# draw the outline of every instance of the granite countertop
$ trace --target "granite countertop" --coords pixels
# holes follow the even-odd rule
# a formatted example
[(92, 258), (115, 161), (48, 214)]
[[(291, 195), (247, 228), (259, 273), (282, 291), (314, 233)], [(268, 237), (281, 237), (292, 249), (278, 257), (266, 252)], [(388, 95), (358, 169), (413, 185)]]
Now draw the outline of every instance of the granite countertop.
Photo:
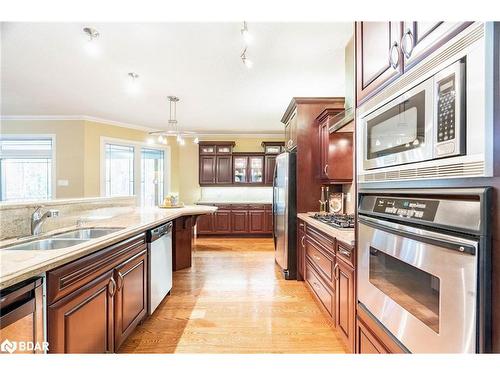
[[(51, 250), (1, 250), (10, 245), (26, 242), (26, 238), (5, 240), (0, 242), (0, 289), (4, 288), (62, 265), (137, 234), (151, 228), (182, 216), (205, 214), (217, 211), (216, 207), (194, 205), (176, 209), (143, 208), (133, 207), (124, 208), (120, 214), (106, 219), (89, 222), (83, 227), (124, 227), (111, 234), (87, 241), (83, 243), (66, 248)], [(76, 229), (76, 225), (44, 233), (39, 239), (70, 230)]]
[(264, 200), (253, 200), (255, 201), (245, 200), (237, 201), (223, 200), (219, 201), (215, 200), (207, 201), (199, 201), (195, 203), (200, 205), (205, 204), (272, 204), (272, 201)]
[(309, 217), (315, 214), (311, 212), (312, 213), (301, 213), (297, 214), (298, 218), (304, 221), (308, 224), (320, 230), (326, 234), (336, 238), (341, 241), (352, 246), (356, 245), (355, 244), (355, 233), (354, 229), (338, 229), (326, 224), (319, 221), (311, 217)]

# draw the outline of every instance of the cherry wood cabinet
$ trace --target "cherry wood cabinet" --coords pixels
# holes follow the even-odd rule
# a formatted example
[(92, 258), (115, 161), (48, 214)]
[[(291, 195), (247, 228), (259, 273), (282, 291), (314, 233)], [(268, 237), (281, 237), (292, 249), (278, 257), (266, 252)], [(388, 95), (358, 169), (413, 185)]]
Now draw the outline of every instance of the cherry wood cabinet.
[(231, 233), (247, 233), (249, 230), (249, 212), (246, 210), (232, 210), (230, 215), (231, 219)]
[(393, 21), (391, 22), (356, 22), (356, 53), (357, 101), (358, 105), (370, 96), (399, 76), (403, 73), (403, 69), (402, 54), (400, 48), (400, 43), (402, 35), (402, 23)]
[(297, 118), (297, 110), (291, 112), (287, 119), (284, 121), (285, 125), (285, 146), (286, 150), (290, 151), (296, 148), (297, 144), (298, 127)]
[(233, 168), (234, 184), (255, 184), (260, 185), (264, 184), (265, 165), (264, 164), (264, 155), (261, 153), (245, 154), (240, 153), (236, 154), (233, 154)]
[(316, 299), (327, 314), (331, 323), (339, 333), (350, 352), (355, 352), (356, 328), (355, 269), (352, 262), (354, 254), (354, 247), (337, 240), (299, 219), (298, 224), (299, 241), (298, 246), (298, 263), (304, 262), (304, 278), (306, 283)]
[(356, 304), (355, 299), (355, 271), (352, 267), (337, 257), (336, 262), (335, 278), (336, 280), (336, 312), (335, 317), (337, 330), (339, 331), (350, 351), (354, 353), (355, 323), (355, 308)]
[(199, 173), (199, 181), (200, 185), (212, 184), (216, 184), (216, 156), (208, 156), (204, 155), (200, 156), (200, 160), (199, 164), (200, 168)]
[(354, 164), (353, 149), (353, 122), (348, 123), (340, 128), (330, 132), (332, 128), (339, 120), (336, 115), (340, 114), (340, 110), (325, 109), (316, 119), (318, 125), (319, 151), (320, 155), (319, 160), (320, 171), (319, 172), (320, 179), (325, 183), (331, 184), (352, 182), (353, 177), (353, 162)]
[(52, 270), (47, 273), (47, 331), (50, 353), (106, 353), (116, 351), (119, 346), (146, 315), (147, 271), (147, 259), (145, 235), (141, 234)]
[(116, 282), (113, 277), (113, 271), (109, 271), (48, 307), (48, 329), (49, 353), (110, 353), (114, 351), (114, 295), (116, 291)]
[(200, 186), (219, 185), (228, 185), (232, 184), (233, 177), (232, 172), (232, 153), (235, 143), (231, 141), (220, 141), (216, 142), (204, 141), (199, 143), (199, 182)]
[(232, 180), (232, 156), (216, 156), (216, 184), (231, 184)]
[(372, 318), (362, 305), (358, 304), (356, 317), (355, 352), (359, 354), (388, 354), (392, 353), (399, 354), (407, 353), (409, 352), (394, 339), (390, 335), (381, 325)]
[(114, 305), (115, 315), (115, 347), (119, 348), (122, 343), (132, 332), (139, 323), (145, 316), (147, 312), (147, 260), (145, 251), (126, 261), (115, 268), (115, 279), (117, 284)]
[(356, 22), (356, 73), (357, 79), (356, 86), (357, 102), (358, 106), (402, 74), (407, 72), (422, 60), (470, 25), (473, 22), (448, 22), (440, 21), (424, 22), (408, 21), (404, 22), (392, 21), (390, 22)]
[(426, 22), (418, 21), (405, 21), (403, 24), (403, 35), (400, 43), (404, 61), (404, 68), (405, 72), (412, 68), (416, 64), (452, 38), (473, 22), (455, 22), (433, 21)]
[(231, 231), (231, 211), (229, 210), (224, 210), (220, 209), (214, 213), (214, 232), (220, 234), (230, 233)]
[(264, 184), (272, 186), (274, 178), (274, 174), (276, 162), (276, 155), (265, 155), (264, 164), (265, 177), (264, 178)]
[(273, 230), (273, 217), (271, 204), (213, 204), (219, 208), (215, 213), (207, 215), (199, 216), (197, 223), (197, 235), (239, 235), (243, 236), (252, 235), (263, 235), (267, 236), (271, 234)]
[(264, 209), (255, 209), (253, 210), (249, 210), (248, 213), (248, 224), (249, 222), (248, 231), (251, 233), (265, 233), (266, 231), (266, 213)]
[(175, 271), (191, 267), (192, 261), (193, 231), (194, 232), (195, 219), (191, 216), (183, 216), (174, 220), (173, 224), (172, 237), (173, 250), (172, 255), (173, 271)]

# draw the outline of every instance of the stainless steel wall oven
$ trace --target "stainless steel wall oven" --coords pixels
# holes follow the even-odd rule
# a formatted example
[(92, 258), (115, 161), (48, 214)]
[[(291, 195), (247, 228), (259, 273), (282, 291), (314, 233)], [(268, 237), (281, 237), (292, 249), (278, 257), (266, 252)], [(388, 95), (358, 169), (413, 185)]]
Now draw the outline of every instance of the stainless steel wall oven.
[(361, 190), (359, 198), (358, 276), (358, 299), (361, 307), (368, 311), (381, 325), (411, 353), (465, 353), (486, 352), (490, 350), (491, 332), (491, 273), (490, 250), (491, 246), (490, 223), (490, 188), (467, 189), (371, 190)]

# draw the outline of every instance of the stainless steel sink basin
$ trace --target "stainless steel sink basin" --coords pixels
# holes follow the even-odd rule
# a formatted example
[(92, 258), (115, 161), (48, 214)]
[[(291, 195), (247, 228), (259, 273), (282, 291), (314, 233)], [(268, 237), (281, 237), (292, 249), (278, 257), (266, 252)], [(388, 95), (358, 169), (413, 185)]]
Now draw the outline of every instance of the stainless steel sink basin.
[(40, 240), (32, 241), (4, 248), (4, 250), (52, 250), (64, 248), (73, 246), (88, 241), (84, 239), (61, 239), (47, 238)]
[(113, 228), (82, 228), (55, 235), (45, 239), (34, 240), (4, 248), (4, 250), (54, 250), (69, 247), (86, 242), (93, 239), (104, 236), (123, 229), (124, 228), (118, 227)]
[(50, 238), (57, 239), (77, 239), (88, 240), (93, 239), (107, 235), (123, 229), (124, 228), (116, 227), (114, 228), (86, 228), (78, 229), (56, 235), (55, 235)]

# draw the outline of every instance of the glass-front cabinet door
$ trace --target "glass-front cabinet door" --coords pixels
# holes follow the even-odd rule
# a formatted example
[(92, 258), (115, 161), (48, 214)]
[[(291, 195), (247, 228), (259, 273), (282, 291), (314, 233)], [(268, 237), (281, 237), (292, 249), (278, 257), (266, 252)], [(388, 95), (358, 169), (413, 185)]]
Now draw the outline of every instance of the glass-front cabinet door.
[(235, 157), (233, 158), (234, 168), (234, 182), (237, 183), (246, 183), (248, 182), (247, 178), (248, 162), (248, 157), (244, 156), (240, 156), (242, 157)]
[(249, 163), (250, 167), (249, 169), (250, 173), (249, 180), (250, 183), (263, 183), (263, 172), (264, 158), (261, 156), (250, 156), (249, 159)]

